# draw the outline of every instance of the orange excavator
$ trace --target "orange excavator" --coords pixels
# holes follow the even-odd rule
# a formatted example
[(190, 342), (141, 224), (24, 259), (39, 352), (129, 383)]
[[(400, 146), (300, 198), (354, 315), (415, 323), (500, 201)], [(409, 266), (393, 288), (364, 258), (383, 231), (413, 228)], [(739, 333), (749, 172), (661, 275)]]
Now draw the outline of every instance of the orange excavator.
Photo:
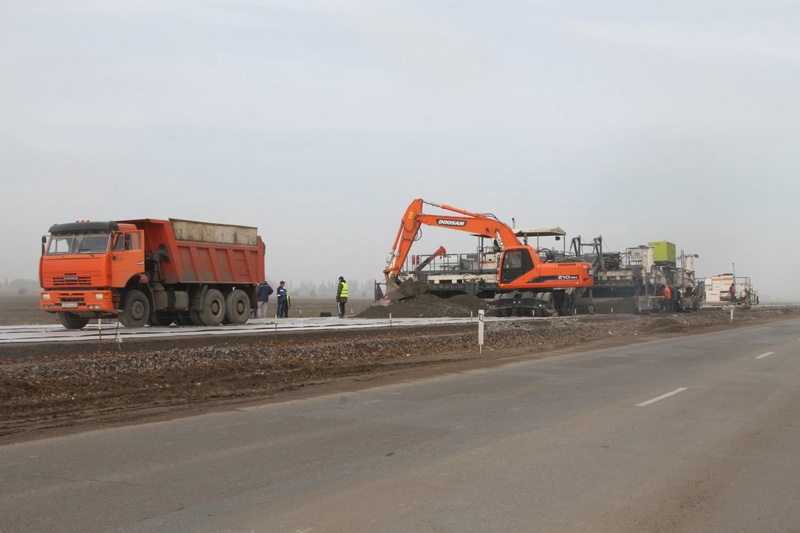
[[(418, 287), (407, 288), (404, 284), (413, 282), (400, 279), (401, 271), (413, 243), (417, 240), (422, 225), (458, 230), (490, 238), (501, 244), (494, 299), (489, 302), (489, 310), (500, 316), (523, 315), (533, 316), (568, 315), (574, 314), (576, 300), (585, 290), (593, 286), (592, 265), (586, 261), (552, 262), (543, 262), (532, 247), (520, 243), (513, 229), (492, 215), (475, 213), (446, 205), (415, 199), (408, 207), (404, 215), (384, 271), (387, 288), (387, 297), (391, 299), (401, 299), (421, 292)], [(435, 215), (422, 213), (424, 204), (457, 214)]]

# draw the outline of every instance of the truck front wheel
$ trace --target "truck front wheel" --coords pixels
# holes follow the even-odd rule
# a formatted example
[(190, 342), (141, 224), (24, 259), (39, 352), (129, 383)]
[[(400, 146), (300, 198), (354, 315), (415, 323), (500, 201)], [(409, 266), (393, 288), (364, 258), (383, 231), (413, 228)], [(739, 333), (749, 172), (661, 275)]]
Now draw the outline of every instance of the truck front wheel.
[(148, 321), (150, 317), (150, 306), (145, 294), (138, 290), (131, 290), (125, 296), (124, 300), (123, 313), (118, 320), (127, 328), (136, 328), (143, 327)]
[(73, 313), (69, 312), (58, 312), (57, 314), (60, 321), (63, 326), (68, 329), (81, 329), (87, 325), (89, 321), (89, 318), (79, 316)]

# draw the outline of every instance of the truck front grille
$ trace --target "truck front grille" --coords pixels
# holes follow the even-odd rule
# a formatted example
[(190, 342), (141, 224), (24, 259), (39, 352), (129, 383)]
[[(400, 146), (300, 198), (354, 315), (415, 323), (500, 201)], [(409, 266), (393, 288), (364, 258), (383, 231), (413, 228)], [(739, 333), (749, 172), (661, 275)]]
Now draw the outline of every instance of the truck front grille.
[(52, 281), (52, 287), (92, 287), (92, 281), (91, 276), (65, 275), (58, 277), (54, 277)]

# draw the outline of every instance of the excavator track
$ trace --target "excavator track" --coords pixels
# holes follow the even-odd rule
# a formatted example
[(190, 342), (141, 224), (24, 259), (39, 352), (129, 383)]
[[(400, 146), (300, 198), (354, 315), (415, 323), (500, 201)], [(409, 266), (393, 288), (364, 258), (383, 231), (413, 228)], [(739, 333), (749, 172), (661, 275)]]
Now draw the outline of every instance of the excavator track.
[(489, 301), (487, 308), (488, 313), (498, 316), (537, 316), (542, 317), (557, 316), (571, 316), (575, 314), (575, 306), (577, 299), (583, 291), (570, 288), (565, 290), (551, 291), (517, 291), (500, 293), (493, 300)]

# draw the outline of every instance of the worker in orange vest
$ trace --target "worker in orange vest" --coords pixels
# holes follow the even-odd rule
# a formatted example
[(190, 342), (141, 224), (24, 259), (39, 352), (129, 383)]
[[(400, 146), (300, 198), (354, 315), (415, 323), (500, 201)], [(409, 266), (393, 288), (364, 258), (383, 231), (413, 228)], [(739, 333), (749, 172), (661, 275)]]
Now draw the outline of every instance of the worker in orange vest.
[(671, 309), (671, 305), (672, 293), (670, 287), (664, 284), (662, 291), (661, 302), (663, 312), (669, 312)]

